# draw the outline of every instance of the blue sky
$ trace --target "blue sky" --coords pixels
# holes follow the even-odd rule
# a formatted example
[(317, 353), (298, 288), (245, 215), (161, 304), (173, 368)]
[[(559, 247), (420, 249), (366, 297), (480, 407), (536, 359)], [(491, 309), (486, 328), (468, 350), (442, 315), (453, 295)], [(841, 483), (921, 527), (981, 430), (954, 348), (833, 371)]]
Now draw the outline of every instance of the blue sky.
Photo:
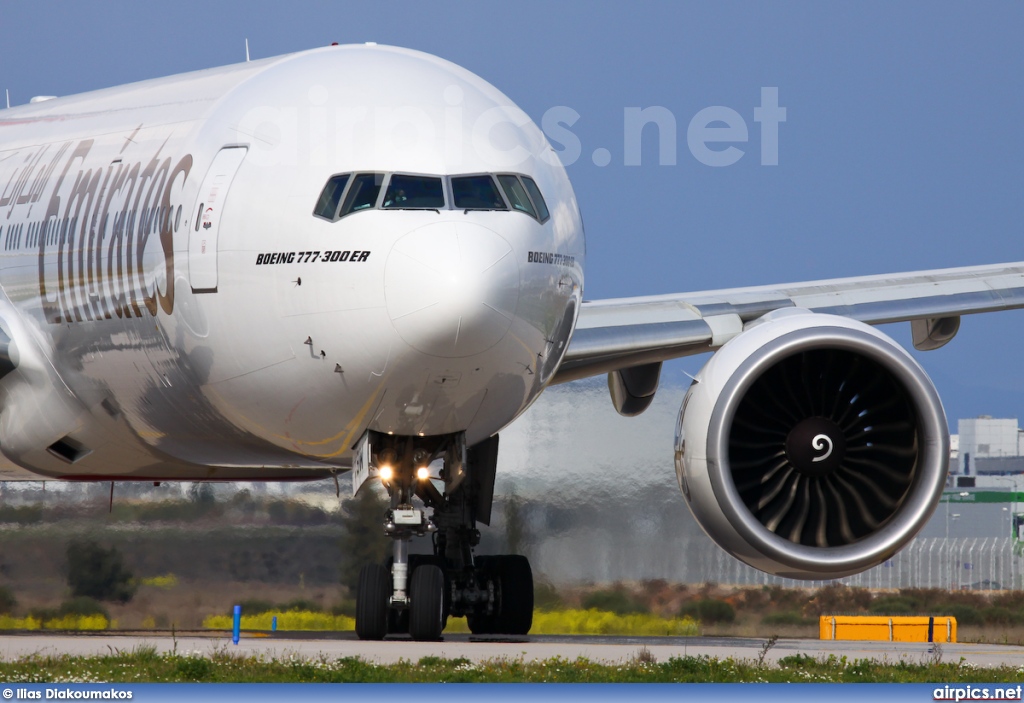
[[(1020, 77), (1024, 68), (1023, 3), (720, 3), (632, 2), (627, 4), (522, 2), (362, 3), (334, 2), (18, 3), (0, 0), (0, 89), (9, 88), (13, 105), (39, 94), (61, 95), (240, 61), (247, 37), (255, 59), (332, 43), (375, 41), (426, 50), (463, 65), (498, 86), (538, 122), (551, 107), (568, 106), (581, 115), (572, 129), (582, 148), (581, 157), (568, 168), (588, 226), (587, 298), (595, 299), (1007, 261), (1024, 260), (1024, 132), (1018, 124), (1024, 111)], [(958, 337), (942, 350), (918, 356), (942, 392), (954, 432), (956, 418), (981, 414), (1024, 416), (1024, 369), (1018, 359), (1024, 338), (1024, 312), (966, 317)], [(687, 126), (695, 114), (710, 106), (727, 106), (742, 117), (750, 133), (742, 158), (732, 166), (715, 168), (702, 164), (687, 148)], [(660, 166), (654, 130), (646, 131), (641, 166), (624, 166), (624, 109), (653, 106), (664, 106), (677, 120), (676, 164)], [(775, 87), (788, 116), (779, 129), (778, 166), (760, 163), (761, 134), (753, 118), (763, 87)], [(669, 366), (666, 378), (679, 384), (703, 362), (692, 358)], [(590, 157), (599, 147), (610, 151), (610, 164), (599, 168)], [(888, 330), (909, 345), (909, 324)]]

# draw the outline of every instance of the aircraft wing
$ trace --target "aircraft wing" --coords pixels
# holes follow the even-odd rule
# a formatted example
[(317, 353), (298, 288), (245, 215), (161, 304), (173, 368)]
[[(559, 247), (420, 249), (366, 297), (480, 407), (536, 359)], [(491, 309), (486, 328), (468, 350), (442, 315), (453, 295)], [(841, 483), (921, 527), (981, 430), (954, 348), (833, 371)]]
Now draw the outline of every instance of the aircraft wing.
[(849, 317), (868, 324), (912, 321), (914, 346), (922, 350), (936, 349), (950, 340), (958, 330), (960, 315), (1024, 308), (1024, 262), (814, 281), (810, 282), (583, 302), (577, 326), (561, 365), (552, 383), (561, 383), (604, 373), (714, 350), (743, 330), (743, 325), (776, 309), (794, 307)]

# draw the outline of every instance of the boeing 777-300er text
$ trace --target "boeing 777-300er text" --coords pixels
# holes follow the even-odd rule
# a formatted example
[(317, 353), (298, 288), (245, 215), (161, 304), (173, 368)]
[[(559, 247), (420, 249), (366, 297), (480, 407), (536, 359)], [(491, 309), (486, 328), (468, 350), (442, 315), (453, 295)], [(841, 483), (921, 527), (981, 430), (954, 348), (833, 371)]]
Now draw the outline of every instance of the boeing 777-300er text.
[[(612, 404), (623, 415), (639, 415), (651, 404), (664, 360), (714, 350), (684, 398), (675, 434), (675, 463), (682, 496), (705, 531), (724, 549), (750, 566), (788, 578), (829, 579), (856, 573), (889, 559), (921, 529), (938, 502), (948, 470), (949, 438), (944, 412), (932, 382), (907, 351), (870, 325), (908, 320), (917, 349), (937, 349), (956, 335), (961, 314), (1024, 307), (1024, 263), (625, 299), (584, 301), (584, 227), (567, 174), (539, 128), (501, 92), (465, 69), (421, 52), (373, 45), (335, 46), (24, 105), (0, 113), (0, 479), (105, 481), (288, 480), (351, 476), (353, 493), (368, 479), (383, 482), (392, 500), (381, 522), (394, 543), (390, 563), (365, 567), (359, 577), (356, 629), (362, 639), (406, 632), (416, 639), (439, 638), (448, 615), (466, 616), (473, 633), (527, 633), (533, 618), (532, 572), (522, 555), (476, 555), (480, 524), (489, 524), (500, 433), (550, 385), (606, 373)], [(409, 558), (408, 541), (432, 533), (434, 554)]]

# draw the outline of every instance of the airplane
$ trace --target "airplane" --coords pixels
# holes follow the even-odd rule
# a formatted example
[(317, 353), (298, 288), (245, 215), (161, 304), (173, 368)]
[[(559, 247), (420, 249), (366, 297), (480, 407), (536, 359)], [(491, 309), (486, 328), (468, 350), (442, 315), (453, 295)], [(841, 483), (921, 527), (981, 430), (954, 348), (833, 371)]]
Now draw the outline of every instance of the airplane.
[[(490, 523), (500, 433), (550, 386), (605, 374), (613, 407), (624, 416), (641, 415), (656, 395), (663, 361), (714, 351), (685, 394), (675, 432), (675, 467), (683, 499), (709, 537), (737, 559), (766, 572), (791, 578), (830, 579), (861, 572), (892, 557), (918, 533), (937, 506), (948, 471), (949, 435), (939, 394), (919, 363), (874, 325), (909, 321), (917, 350), (938, 349), (956, 336), (962, 315), (1024, 307), (1024, 262), (610, 300), (584, 299), (584, 223), (565, 169), (541, 130), (499, 90), (465, 69), (427, 53), (363, 43), (328, 47), (59, 98), (44, 97), (0, 113), (0, 480), (156, 481), (350, 480), (352, 493), (377, 480), (391, 496), (382, 527), (394, 542), (390, 559), (361, 569), (357, 594), (356, 633), (367, 641), (401, 633), (420, 641), (440, 638), (448, 616), (465, 616), (474, 634), (527, 634), (532, 626), (534, 576), (521, 555), (479, 555), (480, 527)], [(430, 536), (432, 554), (409, 554), (410, 540)]]

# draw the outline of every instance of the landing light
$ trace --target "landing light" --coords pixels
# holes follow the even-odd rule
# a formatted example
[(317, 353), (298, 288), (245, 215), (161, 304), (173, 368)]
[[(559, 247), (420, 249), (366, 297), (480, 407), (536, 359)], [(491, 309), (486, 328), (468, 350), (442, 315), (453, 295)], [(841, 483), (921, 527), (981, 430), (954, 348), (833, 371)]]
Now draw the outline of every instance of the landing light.
[(417, 469), (417, 478), (420, 480), (426, 480), (430, 478), (430, 471), (428, 467), (424, 466)]
[(379, 477), (383, 482), (387, 482), (391, 480), (394, 476), (394, 472), (391, 466), (386, 465), (379, 467)]

